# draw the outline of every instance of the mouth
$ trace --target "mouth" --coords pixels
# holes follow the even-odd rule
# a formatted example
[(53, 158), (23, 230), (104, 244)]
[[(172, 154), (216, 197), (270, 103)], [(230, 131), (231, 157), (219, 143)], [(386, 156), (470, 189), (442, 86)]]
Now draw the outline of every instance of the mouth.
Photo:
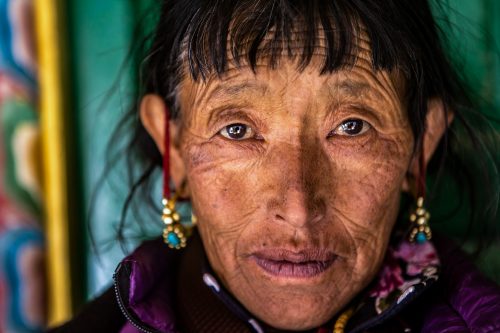
[(337, 257), (334, 253), (318, 249), (309, 249), (296, 252), (283, 249), (268, 249), (253, 253), (251, 257), (258, 266), (271, 275), (279, 277), (296, 278), (311, 278), (320, 275), (331, 267)]

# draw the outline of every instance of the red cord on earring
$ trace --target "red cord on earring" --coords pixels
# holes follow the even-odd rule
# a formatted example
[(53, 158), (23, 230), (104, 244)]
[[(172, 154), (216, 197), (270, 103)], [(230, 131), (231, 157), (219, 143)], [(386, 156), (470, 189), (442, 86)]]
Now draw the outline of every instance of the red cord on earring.
[(170, 129), (169, 124), (170, 116), (168, 106), (165, 109), (165, 125), (164, 123), (165, 129), (164, 143), (163, 166), (163, 196), (166, 200), (170, 199), (170, 188), (169, 184), (170, 172)]
[(423, 146), (423, 142), (419, 160), (419, 172), (420, 170), (419, 178), (417, 182), (417, 198), (421, 197), (425, 199), (426, 189), (426, 166), (425, 155)]

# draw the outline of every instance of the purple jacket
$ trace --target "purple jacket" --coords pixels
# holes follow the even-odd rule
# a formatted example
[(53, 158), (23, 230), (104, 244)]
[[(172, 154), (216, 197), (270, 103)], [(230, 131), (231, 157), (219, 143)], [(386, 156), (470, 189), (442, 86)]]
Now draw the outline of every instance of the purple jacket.
[[(500, 332), (500, 288), (494, 283), (484, 277), (480, 273), (462, 252), (448, 242), (442, 240), (437, 242), (435, 247), (429, 242), (423, 245), (417, 245), (404, 242), (389, 248), (386, 259), (378, 277), (366, 291), (354, 316), (350, 320), (345, 332), (390, 332), (379, 327), (390, 327), (397, 317), (417, 307), (421, 321), (417, 327), (423, 332), (429, 333), (440, 332), (463, 332), (486, 333)], [(160, 240), (146, 242), (122, 261), (115, 273), (115, 291), (121, 309), (128, 321), (120, 333), (155, 332), (176, 332), (176, 323), (172, 305), (174, 271), (177, 267), (178, 253), (168, 250)], [(260, 327), (253, 326), (253, 330), (258, 332)], [(408, 316), (415, 316), (412, 311)]]

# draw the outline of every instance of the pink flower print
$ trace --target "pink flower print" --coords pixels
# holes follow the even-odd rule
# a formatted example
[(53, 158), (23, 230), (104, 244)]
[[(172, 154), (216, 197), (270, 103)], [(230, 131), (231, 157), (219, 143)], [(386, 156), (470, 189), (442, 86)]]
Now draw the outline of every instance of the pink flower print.
[(390, 293), (398, 288), (403, 285), (404, 281), (401, 268), (395, 258), (394, 258), (391, 250), (389, 250), (384, 265), (381, 270), (377, 284), (370, 292), (370, 296), (380, 298), (386, 298)]
[(406, 273), (411, 276), (414, 276), (422, 273), (423, 269), (429, 266), (435, 266), (439, 265), (439, 260), (435, 249), (433, 245), (429, 242), (421, 244), (414, 244), (407, 242), (402, 242), (399, 247), (394, 253), (394, 258), (399, 258), (403, 260), (407, 263)]

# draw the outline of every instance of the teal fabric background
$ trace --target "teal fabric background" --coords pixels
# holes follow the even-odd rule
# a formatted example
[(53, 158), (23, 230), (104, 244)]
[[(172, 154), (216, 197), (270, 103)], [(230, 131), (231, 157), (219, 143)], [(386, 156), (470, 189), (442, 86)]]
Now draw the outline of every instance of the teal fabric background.
[[(496, 137), (496, 150), (492, 157), (498, 169), (500, 165), (499, 135), (500, 131), (500, 2), (495, 0), (445, 0), (439, 2), (441, 6), (440, 10), (435, 10), (436, 17), (449, 41), (448, 45), (446, 50), (453, 61), (459, 73), (464, 79), (480, 104), (480, 112), (490, 119), (491, 128), (489, 132), (493, 132)], [(432, 214), (431, 225), (434, 229), (461, 239), (469, 232), (467, 228), (469, 209), (468, 205), (460, 202), (460, 189), (456, 181), (451, 181), (445, 173), (440, 187), (436, 189), (436, 197), (440, 199), (429, 203), (429, 208)], [(484, 273), (500, 283), (500, 245), (497, 241), (491, 248), (480, 256), (477, 261)], [(472, 151), (467, 156), (468, 160), (473, 161), (476, 157)], [(428, 179), (428, 187), (432, 188), (434, 178)], [(471, 242), (464, 247), (471, 250), (475, 244)], [(488, 133), (475, 133), (481, 137)], [(450, 210), (455, 212), (450, 216)], [(497, 229), (500, 224), (497, 219)]]
[[(83, 208), (80, 220), (75, 222), (81, 224), (80, 231), (82, 248), (79, 254), (82, 263), (86, 263), (79, 274), (73, 277), (75, 284), (85, 289), (81, 298), (87, 298), (97, 293), (109, 284), (118, 260), (123, 256), (123, 252), (115, 240), (115, 233), (125, 196), (129, 189), (125, 181), (125, 172), (113, 172), (104, 181), (102, 177), (109, 159), (107, 146), (114, 129), (119, 121), (134, 102), (138, 79), (138, 61), (130, 53), (135, 34), (141, 35), (138, 26), (149, 22), (143, 22), (145, 10), (153, 7), (155, 1), (145, 0), (138, 1), (128, 0), (85, 0), (67, 2), (69, 33), (70, 58), (72, 101), (73, 107), (70, 111), (75, 114), (74, 123), (70, 124), (74, 129), (73, 133), (78, 144), (75, 148), (79, 160), (76, 164), (80, 168)], [(92, 236), (99, 250), (98, 255), (92, 245), (88, 225), (92, 231)], [(86, 299), (78, 299), (75, 304), (82, 304)], [(114, 143), (123, 144), (127, 138)], [(125, 165), (114, 170), (123, 170)]]
[[(85, 296), (90, 297), (110, 283), (115, 265), (123, 255), (117, 243), (113, 240), (123, 202), (128, 189), (123, 183), (124, 175), (118, 168), (104, 181), (100, 178), (105, 168), (107, 155), (106, 148), (110, 136), (118, 121), (135, 101), (133, 100), (138, 79), (138, 59), (127, 57), (137, 27), (146, 11), (156, 8), (153, 0), (144, 1), (122, 0), (86, 0), (68, 2), (68, 18), (70, 33), (70, 47), (73, 110), (75, 116), (74, 133), (77, 137), (79, 162), (85, 211), (81, 213), (80, 228), (84, 246), (80, 255), (86, 267), (84, 276), (76, 276), (85, 286)], [(498, 119), (500, 110), (500, 2), (495, 0), (451, 0), (444, 3), (448, 7), (445, 19), (451, 21), (454, 32), (447, 32), (452, 40), (453, 54), (461, 72), (467, 76), (471, 85), (492, 107), (483, 111)], [(455, 220), (436, 227), (458, 236), (466, 232), (462, 221)], [(94, 254), (85, 225), (91, 216), (91, 226), (96, 241), (105, 250), (98, 259)], [(500, 267), (500, 259), (492, 257), (483, 265), (490, 275), (494, 276), (495, 272), (490, 267)], [(445, 210), (446, 202), (431, 203), (431, 212), (438, 217), (441, 210)], [(443, 196), (453, 202), (453, 192), (458, 190), (452, 185), (442, 190), (449, 192)], [(99, 184), (100, 193), (92, 207), (92, 193)], [(147, 26), (155, 23), (142, 21)], [(162, 230), (157, 230), (158, 236)]]

